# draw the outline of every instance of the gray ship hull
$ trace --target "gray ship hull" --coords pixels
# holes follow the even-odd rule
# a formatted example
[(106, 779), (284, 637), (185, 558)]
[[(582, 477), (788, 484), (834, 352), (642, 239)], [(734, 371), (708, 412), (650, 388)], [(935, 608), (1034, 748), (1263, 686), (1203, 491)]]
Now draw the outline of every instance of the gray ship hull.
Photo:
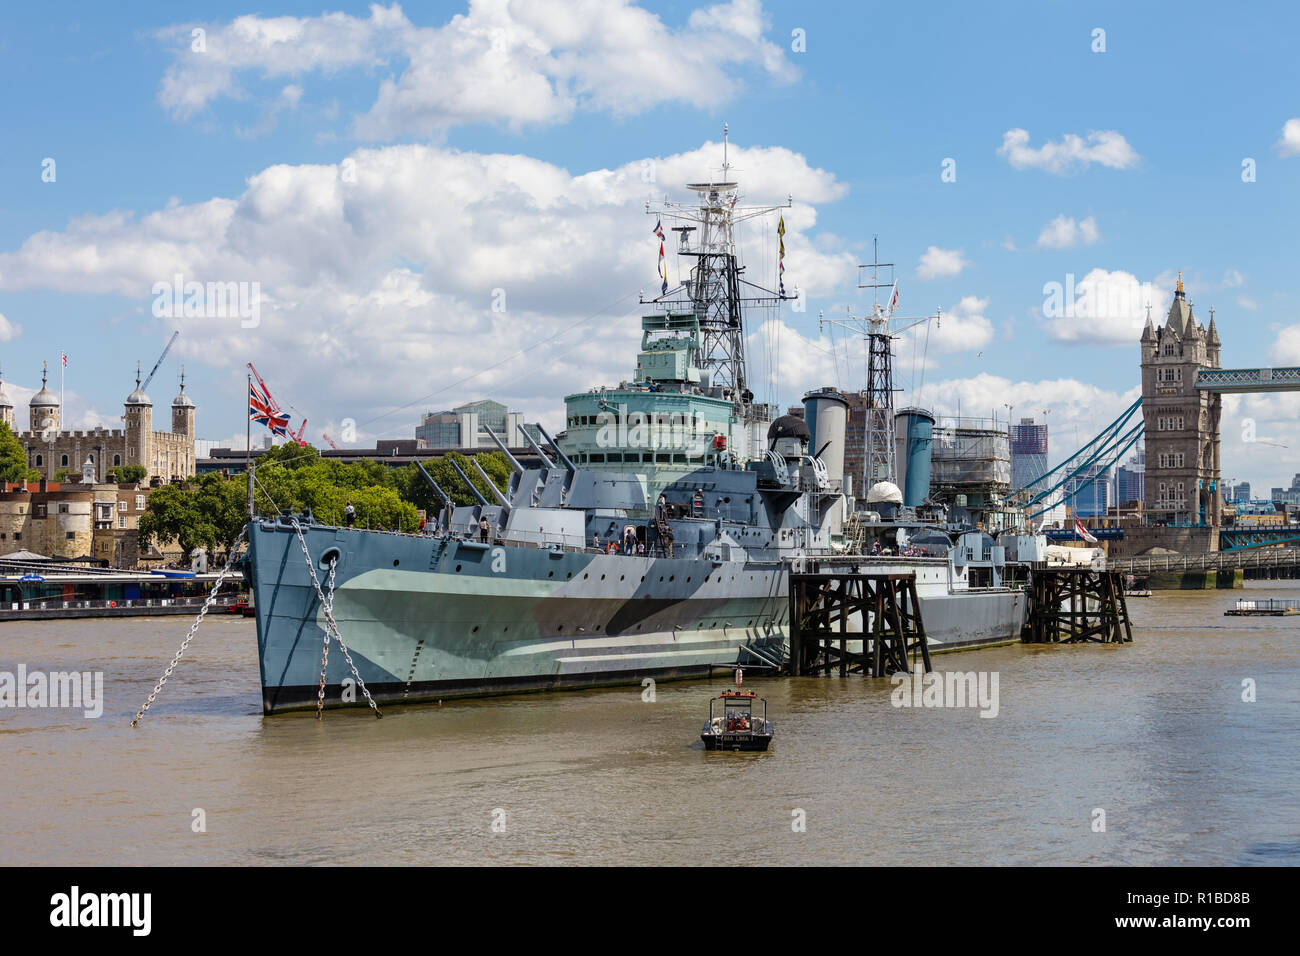
[[(328, 589), (328, 557), (337, 559), (332, 611), (363, 682), (380, 703), (609, 685), (703, 676), (716, 666), (753, 665), (783, 659), (788, 611), (786, 563), (610, 555), (306, 525), (302, 531), (323, 588)], [(326, 620), (295, 531), (284, 520), (253, 522), (248, 569), (255, 601), (264, 713), (316, 707)], [(1017, 591), (950, 592), (942, 561), (914, 561), (927, 634), (938, 649), (1015, 641), (1024, 622), (1024, 593)], [(366, 706), (339, 648), (331, 646), (326, 675), (326, 706)]]

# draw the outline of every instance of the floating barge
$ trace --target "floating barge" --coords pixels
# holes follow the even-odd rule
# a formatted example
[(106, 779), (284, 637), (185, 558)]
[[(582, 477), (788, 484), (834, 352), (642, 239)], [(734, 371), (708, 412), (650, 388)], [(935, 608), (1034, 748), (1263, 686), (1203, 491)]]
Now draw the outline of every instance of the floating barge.
[(1291, 616), (1300, 615), (1300, 600), (1290, 599), (1239, 599), (1234, 607), (1224, 611), (1224, 616)]

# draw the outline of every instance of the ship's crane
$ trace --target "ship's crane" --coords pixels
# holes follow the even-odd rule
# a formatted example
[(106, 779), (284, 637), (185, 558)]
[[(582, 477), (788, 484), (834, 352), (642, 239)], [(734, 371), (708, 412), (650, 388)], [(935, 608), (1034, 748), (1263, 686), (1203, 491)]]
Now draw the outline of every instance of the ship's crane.
[(173, 334), (167, 343), (151, 370), (143, 381), (139, 388), (143, 391), (148, 388), (149, 384), (180, 334), (180, 330), (174, 330)]

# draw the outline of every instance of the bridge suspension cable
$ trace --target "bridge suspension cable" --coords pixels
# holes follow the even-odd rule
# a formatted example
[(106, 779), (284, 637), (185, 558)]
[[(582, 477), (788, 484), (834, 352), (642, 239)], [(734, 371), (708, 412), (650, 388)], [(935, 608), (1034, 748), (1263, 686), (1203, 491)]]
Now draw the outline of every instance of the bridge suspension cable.
[[(1030, 491), (1037, 486), (1045, 486), (1059, 472), (1072, 470), (1076, 475), (1078, 471), (1077, 463), (1083, 459), (1085, 468), (1089, 459), (1095, 459), (1097, 450), (1103, 452), (1117, 439), (1123, 429), (1141, 405), (1140, 396), (1115, 420), (1107, 426), (1095, 437), (1058, 465), (1013, 492), (1013, 503), (1026, 507), (1035, 504), (1058, 488), (1064, 482), (1059, 482), (1036, 492)], [(1068, 481), (1070, 476), (1063, 480)]]

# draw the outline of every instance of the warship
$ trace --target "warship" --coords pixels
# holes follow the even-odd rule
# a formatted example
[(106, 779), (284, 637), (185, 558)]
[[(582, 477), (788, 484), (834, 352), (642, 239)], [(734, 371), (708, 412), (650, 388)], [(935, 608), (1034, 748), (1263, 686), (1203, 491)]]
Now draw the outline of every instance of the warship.
[[(736, 224), (789, 206), (745, 206), (725, 160), (720, 181), (690, 184), (694, 202), (651, 205), (662, 263), (665, 218), (677, 234), (684, 279), (672, 289), (661, 266), (661, 295), (646, 299), (640, 350), (629, 380), (565, 397), (565, 428), (553, 437), (538, 425), (527, 468), (495, 433), (491, 436), (512, 467), (507, 487), (498, 487), (473, 459), (488, 496), (456, 468), (476, 503), (459, 506), (426, 474), (445, 507), (419, 534), (331, 526), (303, 514), (252, 518), (244, 570), (254, 597), (264, 713), (317, 707), (364, 706), (356, 682), (377, 702), (419, 701), (705, 676), (718, 666), (778, 669), (786, 661), (790, 570), (849, 554), (863, 570), (914, 573), (930, 645), (979, 645), (1017, 640), (1027, 612), (1022, 572), (1041, 558), (1042, 539), (1007, 531), (990, 535), (966, 508), (908, 507), (895, 484), (876, 481), (859, 500), (845, 471), (847, 401), (831, 388), (806, 394), (801, 416), (755, 401), (745, 366), (746, 311), (789, 299), (779, 272), (771, 290), (749, 281), (737, 251)], [(322, 654), (334, 627), (350, 653)]]

